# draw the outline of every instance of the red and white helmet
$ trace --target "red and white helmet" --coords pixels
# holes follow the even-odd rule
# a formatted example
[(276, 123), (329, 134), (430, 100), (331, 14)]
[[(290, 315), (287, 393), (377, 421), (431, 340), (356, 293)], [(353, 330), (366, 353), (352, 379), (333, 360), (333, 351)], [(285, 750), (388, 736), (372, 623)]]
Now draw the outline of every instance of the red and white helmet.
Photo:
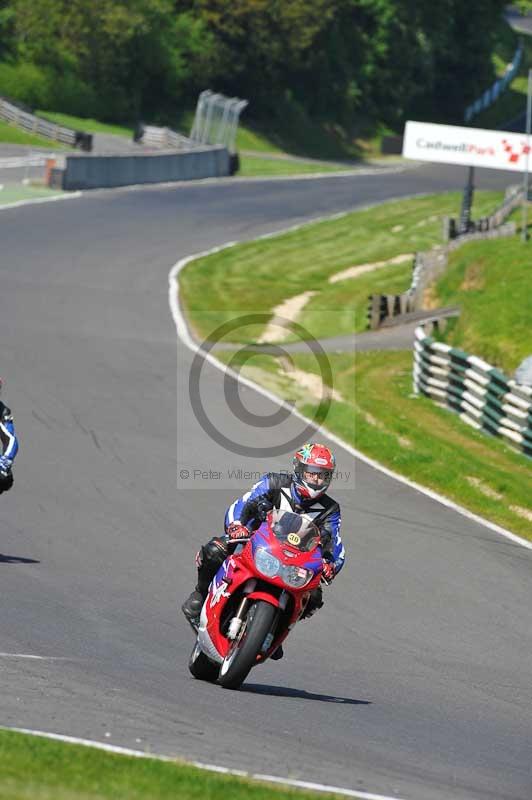
[(298, 494), (305, 499), (315, 499), (326, 492), (331, 482), (336, 464), (335, 458), (330, 449), (323, 445), (311, 442), (304, 445), (296, 452), (293, 461), (293, 480)]

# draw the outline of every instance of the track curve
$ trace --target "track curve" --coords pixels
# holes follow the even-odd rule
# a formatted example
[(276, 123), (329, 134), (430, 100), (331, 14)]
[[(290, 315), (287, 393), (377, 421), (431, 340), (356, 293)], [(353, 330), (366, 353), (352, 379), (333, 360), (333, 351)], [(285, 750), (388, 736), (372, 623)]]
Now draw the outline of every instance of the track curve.
[[(187, 394), (192, 355), (179, 345), (167, 304), (167, 271), (182, 256), (236, 239), (250, 238), (300, 221), (399, 196), (461, 186), (463, 170), (424, 168), (397, 173), (311, 181), (228, 183), (88, 194), (75, 202), (5, 211), (0, 214), (0, 313), (1, 369), (21, 440), (14, 491), (0, 499), (2, 602), (0, 641), (3, 686), (1, 724), (58, 732), (240, 768), (419, 800), (454, 798), (528, 800), (532, 790), (528, 670), (532, 649), (529, 618), (532, 554), (357, 461), (354, 485), (335, 491), (342, 503), (348, 561), (322, 612), (293, 633), (284, 661), (264, 665), (237, 694), (191, 680), (186, 665), (193, 638), (176, 609), (192, 582), (195, 547), (219, 526), (225, 506), (247, 483), (245, 479), (199, 480), (189, 488), (175, 489), (176, 462), (200, 469), (263, 469), (273, 465), (229, 456), (205, 436), (191, 412)], [(203, 378), (210, 411), (230, 436), (250, 435), (224, 413), (220, 373), (206, 365)], [(244, 390), (257, 412), (272, 413), (271, 401)], [(339, 452), (340, 470), (353, 471), (351, 456)], [(507, 185), (508, 177), (487, 173), (485, 183)], [(267, 444), (267, 432), (255, 429), (252, 440)]]

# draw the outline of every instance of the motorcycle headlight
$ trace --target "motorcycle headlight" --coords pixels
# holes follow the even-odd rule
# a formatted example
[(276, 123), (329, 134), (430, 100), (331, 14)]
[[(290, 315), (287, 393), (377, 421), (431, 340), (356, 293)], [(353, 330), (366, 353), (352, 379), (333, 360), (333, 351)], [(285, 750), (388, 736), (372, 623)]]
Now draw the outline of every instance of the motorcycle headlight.
[(302, 567), (292, 566), (284, 566), (281, 572), (280, 576), (286, 584), (294, 588), (301, 588), (307, 584), (312, 578), (314, 573), (312, 571)]
[(260, 572), (267, 577), (274, 577), (278, 575), (281, 565), (280, 561), (266, 550), (262, 548), (258, 548), (254, 555), (255, 564)]

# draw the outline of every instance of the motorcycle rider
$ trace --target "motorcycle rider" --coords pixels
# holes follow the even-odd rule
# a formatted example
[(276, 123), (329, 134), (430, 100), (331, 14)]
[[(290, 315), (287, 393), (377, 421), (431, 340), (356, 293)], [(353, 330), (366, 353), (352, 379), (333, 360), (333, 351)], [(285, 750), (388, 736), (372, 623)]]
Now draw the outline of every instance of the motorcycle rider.
[[(199, 624), (200, 614), (211, 581), (225, 559), (237, 544), (248, 539), (264, 520), (267, 512), (273, 508), (280, 508), (309, 515), (320, 531), (323, 562), (322, 578), (329, 585), (344, 565), (345, 552), (340, 535), (341, 519), (339, 504), (325, 493), (331, 482), (335, 467), (335, 458), (331, 450), (323, 445), (312, 442), (306, 444), (295, 453), (292, 473), (267, 473), (245, 494), (230, 505), (225, 517), (225, 535), (214, 537), (197, 552), (198, 581), (196, 587), (182, 605), (182, 611), (195, 631)], [(323, 605), (322, 590), (318, 587), (312, 591), (302, 618), (308, 618)], [(280, 646), (271, 658), (278, 659), (284, 655)]]
[[(11, 489), (13, 482), (12, 465), (18, 450), (18, 441), (15, 431), (13, 417), (9, 408), (0, 400), (0, 443), (1, 447), (0, 464), (0, 494)], [(2, 380), (0, 377), (0, 392), (2, 387)]]

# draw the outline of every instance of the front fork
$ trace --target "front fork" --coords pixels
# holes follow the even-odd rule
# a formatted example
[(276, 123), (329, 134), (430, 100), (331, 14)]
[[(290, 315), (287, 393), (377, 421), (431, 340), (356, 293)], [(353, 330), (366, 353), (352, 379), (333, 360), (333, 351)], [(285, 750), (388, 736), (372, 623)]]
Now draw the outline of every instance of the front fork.
[[(246, 584), (244, 590), (246, 594), (243, 598), (235, 614), (230, 621), (227, 633), (227, 639), (234, 641), (238, 637), (242, 630), (250, 601), (249, 595), (254, 591), (257, 583), (255, 579), (251, 579)], [(283, 590), (279, 598), (278, 605), (278, 611), (285, 611), (288, 600), (288, 593)], [(270, 631), (266, 637), (261, 649), (262, 653), (266, 653), (271, 646), (275, 635)]]
[(230, 640), (235, 640), (240, 632), (245, 618), (245, 613), (249, 604), (249, 600), (246, 595), (242, 600), (234, 617), (231, 619), (227, 633), (227, 638)]

